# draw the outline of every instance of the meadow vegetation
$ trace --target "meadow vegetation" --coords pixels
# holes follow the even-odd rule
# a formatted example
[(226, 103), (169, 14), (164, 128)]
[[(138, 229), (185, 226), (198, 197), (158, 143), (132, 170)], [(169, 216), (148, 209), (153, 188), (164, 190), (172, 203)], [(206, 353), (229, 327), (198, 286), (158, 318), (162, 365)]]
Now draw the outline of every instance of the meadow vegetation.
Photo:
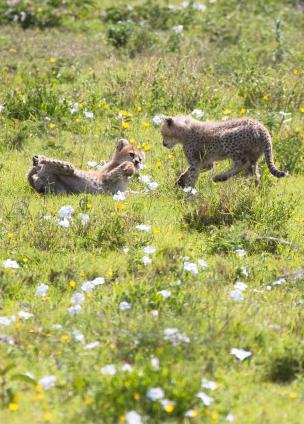
[[(304, 54), (301, 44), (304, 37), (304, 4), (302, 0), (208, 0), (204, 2), (73, 0), (1, 0), (0, 7), (0, 420), (1, 424), (39, 423), (209, 423), (270, 424), (303, 422), (304, 371), (304, 270), (304, 201), (303, 194), (304, 138)], [(170, 151), (162, 146), (158, 119), (160, 115), (189, 114), (194, 110), (202, 111), (200, 119), (225, 119), (247, 116), (257, 118), (269, 128), (273, 138), (275, 161), (280, 169), (289, 171), (289, 177), (277, 181), (261, 161), (262, 184), (258, 189), (250, 179), (234, 178), (225, 183), (213, 183), (211, 177), (229, 163), (219, 163), (216, 170), (200, 175), (196, 194), (186, 193), (174, 183), (187, 164), (180, 147)], [(85, 170), (110, 158), (117, 141), (123, 136), (146, 152), (146, 168), (130, 181), (131, 193), (123, 200), (114, 200), (111, 195), (41, 196), (30, 189), (25, 176), (36, 153), (69, 161)]]

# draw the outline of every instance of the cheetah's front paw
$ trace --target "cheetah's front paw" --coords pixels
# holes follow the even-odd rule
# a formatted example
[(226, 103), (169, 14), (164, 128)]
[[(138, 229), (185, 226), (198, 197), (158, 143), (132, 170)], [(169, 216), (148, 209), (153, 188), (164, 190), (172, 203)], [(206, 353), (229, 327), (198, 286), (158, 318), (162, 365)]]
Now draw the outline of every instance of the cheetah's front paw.
[(135, 173), (135, 168), (132, 162), (124, 162), (122, 166), (122, 171), (125, 176), (130, 177)]

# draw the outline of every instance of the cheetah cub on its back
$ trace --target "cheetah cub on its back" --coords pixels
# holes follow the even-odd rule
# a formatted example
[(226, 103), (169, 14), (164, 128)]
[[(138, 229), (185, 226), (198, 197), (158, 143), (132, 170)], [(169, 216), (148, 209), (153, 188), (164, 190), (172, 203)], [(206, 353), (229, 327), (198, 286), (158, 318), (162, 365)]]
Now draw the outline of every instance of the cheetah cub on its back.
[(49, 158), (39, 155), (32, 157), (33, 165), (27, 176), (29, 184), (38, 192), (44, 194), (51, 193), (55, 194), (106, 193), (115, 193), (119, 191), (125, 191), (128, 186), (129, 178), (135, 174), (139, 169), (141, 164), (144, 160), (144, 154), (138, 150), (125, 139), (121, 139), (117, 145), (112, 160), (108, 162), (98, 171), (86, 171), (76, 168), (68, 162)]
[(190, 166), (180, 177), (177, 182), (182, 187), (190, 186), (194, 187), (200, 172), (212, 169), (215, 161), (230, 159), (233, 161), (232, 168), (213, 177), (213, 181), (225, 181), (244, 170), (247, 176), (254, 175), (257, 186), (260, 181), (260, 177), (258, 169), (258, 161), (264, 152), (266, 162), (271, 173), (278, 178), (285, 177), (287, 173), (280, 171), (275, 167), (273, 159), (271, 137), (267, 129), (259, 122), (253, 119), (247, 118), (216, 122), (212, 121), (200, 122), (188, 116), (166, 117), (162, 124), (161, 131), (164, 146), (171, 149), (177, 144), (181, 142), (186, 157)]

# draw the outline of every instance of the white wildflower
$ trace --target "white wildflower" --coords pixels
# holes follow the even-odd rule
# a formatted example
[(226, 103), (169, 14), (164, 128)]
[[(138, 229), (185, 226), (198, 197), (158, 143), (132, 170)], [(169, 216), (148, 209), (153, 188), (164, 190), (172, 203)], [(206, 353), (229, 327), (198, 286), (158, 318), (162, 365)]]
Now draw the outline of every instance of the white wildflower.
[(100, 344), (100, 342), (99, 341), (95, 341), (85, 345), (85, 349), (88, 350), (92, 350), (99, 346)]
[(144, 253), (148, 254), (152, 254), (155, 253), (156, 250), (154, 246), (147, 246), (143, 248)]
[(132, 307), (132, 306), (129, 302), (125, 301), (122, 301), (119, 306), (119, 309), (122, 311), (126, 311), (131, 309)]
[(145, 175), (141, 175), (140, 177), (139, 175), (139, 180), (144, 183), (147, 184), (149, 184), (151, 181), (151, 176)]
[(123, 365), (122, 363), (121, 370), (121, 371), (126, 372), (131, 372), (133, 371), (133, 367), (129, 364), (128, 363), (124, 363)]
[(0, 104), (0, 115), (4, 110), (5, 108), (3, 104)]
[(206, 406), (210, 406), (211, 404), (214, 400), (213, 398), (209, 396), (206, 393), (202, 392), (198, 392), (196, 396), (203, 401), (204, 405)]
[(79, 314), (81, 310), (82, 309), (80, 304), (77, 304), (68, 308), (68, 311), (71, 316), (74, 316)]
[(77, 292), (72, 295), (71, 300), (72, 305), (77, 305), (81, 303), (85, 300), (85, 296), (84, 294), (80, 292)]
[(5, 326), (7, 326), (11, 324), (12, 323), (11, 319), (5, 316), (1, 316), (3, 317), (0, 317), (0, 325)]
[(139, 231), (150, 232), (151, 230), (151, 226), (146, 225), (142, 224), (140, 224), (135, 227), (135, 228), (139, 230)]
[(81, 343), (84, 343), (85, 341), (85, 336), (78, 330), (74, 330), (72, 333), (73, 338), (77, 341)]
[(33, 314), (26, 311), (19, 311), (18, 316), (23, 319), (28, 320), (28, 319), (33, 317), (34, 316)]
[(70, 219), (74, 211), (73, 207), (69, 205), (68, 205), (61, 207), (61, 208), (58, 213), (59, 217), (65, 219)]
[(282, 284), (286, 283), (286, 279), (284, 278), (279, 278), (279, 279), (271, 283), (272, 286), (282, 285)]
[(105, 279), (102, 277), (97, 277), (90, 282), (95, 286), (101, 285), (105, 284)]
[(91, 292), (94, 288), (95, 286), (93, 282), (91, 281), (87, 281), (83, 283), (81, 287), (82, 291), (87, 292), (85, 293)]
[(205, 260), (201, 259), (197, 259), (199, 260), (197, 261), (199, 265), (200, 265), (202, 269), (207, 269), (208, 267), (208, 266)]
[(94, 113), (89, 111), (84, 111), (84, 116), (89, 119), (93, 119), (94, 117)]
[(165, 299), (170, 297), (171, 295), (171, 291), (167, 290), (163, 290), (156, 292), (160, 295), (164, 298), (165, 298)]
[(249, 276), (249, 272), (247, 268), (244, 266), (241, 268), (241, 272), (243, 276), (248, 277)]
[(244, 299), (244, 298), (243, 294), (241, 290), (231, 290), (229, 293), (229, 294), (233, 300), (237, 302), (245, 300)]
[(236, 249), (235, 252), (238, 256), (242, 257), (246, 255), (246, 251), (243, 249)]
[(152, 356), (151, 359), (151, 365), (155, 370), (159, 370), (160, 368), (160, 363), (158, 358), (154, 356)]
[(185, 193), (190, 193), (188, 194), (195, 195), (197, 192), (198, 191), (194, 188), (190, 186), (185, 187), (183, 190)]
[(74, 103), (74, 104), (70, 106), (70, 111), (72, 114), (78, 112), (79, 106), (79, 104), (78, 103)]
[(70, 221), (66, 218), (62, 219), (64, 220), (58, 220), (57, 222), (58, 226), (65, 228), (69, 228), (70, 224)]
[(226, 421), (229, 422), (234, 422), (235, 420), (235, 416), (231, 415), (233, 414), (228, 414), (226, 417)]
[(201, 381), (201, 387), (202, 387), (209, 390), (213, 391), (216, 390), (217, 386), (217, 383), (213, 381), (210, 381), (204, 378)]
[(87, 214), (79, 214), (79, 217), (83, 226), (85, 226), (89, 223), (90, 219), (90, 216)]
[(125, 192), (118, 191), (116, 194), (114, 194), (112, 198), (114, 199), (112, 200), (119, 201), (124, 201), (126, 198)]
[(143, 256), (142, 261), (144, 265), (147, 265), (152, 263), (152, 259), (148, 256)]
[(38, 296), (45, 297), (47, 294), (49, 287), (47, 284), (42, 284), (37, 287), (35, 292), (35, 296)]
[(164, 340), (168, 341), (169, 342), (173, 345), (176, 346), (182, 343), (189, 343), (190, 341), (189, 337), (183, 333), (179, 332), (180, 331), (176, 328), (166, 328), (164, 331)]
[(162, 388), (158, 387), (154, 388), (152, 388), (148, 389), (147, 394), (147, 398), (153, 401), (156, 401), (164, 398), (165, 394)]
[(174, 32), (178, 34), (182, 33), (184, 28), (183, 25), (177, 25), (172, 28)]
[(185, 271), (190, 272), (195, 275), (198, 274), (198, 269), (196, 264), (194, 263), (192, 263), (187, 261), (185, 262), (184, 263), (184, 269)]
[(232, 348), (230, 352), (230, 354), (234, 355), (235, 357), (241, 361), (242, 361), (247, 358), (251, 356), (252, 356), (252, 352), (244, 350), (245, 349)]
[(110, 375), (112, 376), (116, 374), (116, 366), (114, 364), (110, 364), (105, 366), (100, 369), (100, 372), (105, 375)]
[(159, 185), (157, 182), (150, 182), (149, 184), (148, 182), (147, 188), (152, 191), (156, 190)]
[(153, 318), (158, 318), (159, 314), (158, 310), (153, 310), (152, 309), (151, 314)]
[(14, 260), (8, 259), (2, 262), (4, 267), (7, 268), (18, 269), (20, 267), (18, 263)]
[(163, 115), (155, 115), (152, 120), (153, 123), (158, 126), (161, 125), (162, 121), (163, 121), (164, 117)]
[(242, 291), (245, 291), (248, 287), (248, 285), (242, 282), (236, 282), (234, 285), (235, 289)]
[(45, 376), (38, 381), (39, 385), (43, 387), (46, 390), (50, 389), (54, 387), (56, 382), (56, 376), (52, 375), (47, 375)]
[(97, 162), (93, 161), (88, 161), (87, 164), (89, 167), (93, 167), (93, 168), (97, 166), (99, 164)]
[(131, 411), (126, 414), (125, 419), (127, 424), (143, 424), (143, 422), (141, 416), (135, 411)]
[(200, 119), (204, 116), (204, 112), (202, 110), (198, 109), (194, 109), (191, 114), (194, 118), (199, 119)]

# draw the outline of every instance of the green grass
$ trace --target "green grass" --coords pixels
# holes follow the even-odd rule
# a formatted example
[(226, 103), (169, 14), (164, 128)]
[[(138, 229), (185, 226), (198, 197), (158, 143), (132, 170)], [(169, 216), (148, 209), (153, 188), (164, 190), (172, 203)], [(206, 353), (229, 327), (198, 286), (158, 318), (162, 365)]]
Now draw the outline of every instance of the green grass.
[[(125, 1), (114, 7), (113, 2), (31, 1), (23, 0), (9, 8), (6, 1), (0, 7), (0, 103), (3, 107), (0, 114), (0, 317), (9, 317), (9, 325), (0, 319), (0, 422), (4, 424), (35, 423), (125, 423), (128, 411), (137, 411), (144, 423), (225, 423), (229, 413), (241, 424), (303, 423), (304, 384), (303, 275), (296, 282), (290, 273), (303, 268), (304, 232), (303, 167), (304, 163), (303, 120), (304, 114), (303, 21), (303, 1), (248, 1), (222, 0), (206, 2), (206, 11), (197, 11), (191, 2), (188, 8), (169, 9), (166, 2), (136, 2), (132, 10)], [(216, 170), (201, 175), (195, 197), (189, 196), (174, 184), (186, 165), (181, 148), (169, 151), (162, 147), (159, 129), (151, 120), (157, 114), (191, 113), (194, 108), (204, 111), (204, 120), (252, 116), (264, 123), (272, 133), (276, 165), (289, 172), (288, 178), (276, 180), (261, 161), (262, 185), (257, 190), (252, 181), (236, 178), (225, 183), (213, 184), (211, 177), (229, 163), (219, 163)], [(149, 176), (160, 185), (155, 191), (144, 192), (145, 185), (135, 176), (130, 184), (131, 192), (123, 203), (114, 201), (111, 196), (40, 196), (27, 185), (26, 176), (32, 155), (38, 153), (64, 159), (86, 169), (88, 160), (99, 162), (110, 158), (118, 139), (124, 136), (146, 151), (146, 167), (140, 174)], [(103, 276), (105, 283), (86, 293), (81, 312), (75, 316), (70, 316), (71, 297), (82, 290), (82, 283)], [(58, 212), (66, 204), (75, 208), (69, 229), (58, 226)], [(148, 389), (161, 387), (172, 404), (166, 406), (147, 398)], [(249, 285), (241, 302), (235, 302), (229, 294), (237, 280)], [(184, 261), (196, 263), (203, 258), (209, 267), (196, 275), (184, 270)], [(251, 351), (253, 356), (240, 362), (229, 353), (233, 347)], [(170, 343), (164, 335), (167, 328), (178, 328), (180, 343)], [(47, 391), (38, 382), (47, 374), (56, 376), (55, 385)], [(142, 260), (146, 246), (155, 246), (151, 264), (144, 265)], [(207, 408), (196, 395), (201, 390), (215, 399)], [(201, 387), (202, 377), (217, 382), (215, 392)], [(118, 371), (113, 376), (101, 374), (100, 368), (113, 363)], [(41, 283), (49, 286), (46, 298), (34, 296)], [(13, 270), (2, 266), (5, 259), (16, 260), (21, 267)], [(91, 220), (85, 227), (81, 222), (79, 214), (88, 214)], [(136, 230), (138, 224), (151, 225), (150, 233)], [(85, 342), (74, 340), (75, 329), (83, 334)], [(27, 320), (17, 315), (22, 310), (34, 315)], [(132, 309), (120, 311), (120, 302), (128, 302)], [(120, 369), (126, 362), (133, 367), (131, 373)], [(285, 276), (285, 284), (270, 286), (273, 282)], [(91, 350), (84, 347), (96, 340), (100, 344)], [(69, 107), (78, 102), (78, 112), (72, 114)], [(234, 252), (243, 248), (247, 254), (241, 258)], [(85, 118), (84, 111), (94, 112), (94, 119)], [(172, 296), (164, 298), (160, 292), (168, 289)], [(122, 119), (117, 116), (122, 111), (130, 112)], [(181, 33), (174, 30), (177, 25), (184, 25)], [(193, 417), (184, 417), (188, 410), (193, 410)], [(27, 18), (20, 22), (24, 10)], [(14, 14), (21, 18), (13, 23)]]

